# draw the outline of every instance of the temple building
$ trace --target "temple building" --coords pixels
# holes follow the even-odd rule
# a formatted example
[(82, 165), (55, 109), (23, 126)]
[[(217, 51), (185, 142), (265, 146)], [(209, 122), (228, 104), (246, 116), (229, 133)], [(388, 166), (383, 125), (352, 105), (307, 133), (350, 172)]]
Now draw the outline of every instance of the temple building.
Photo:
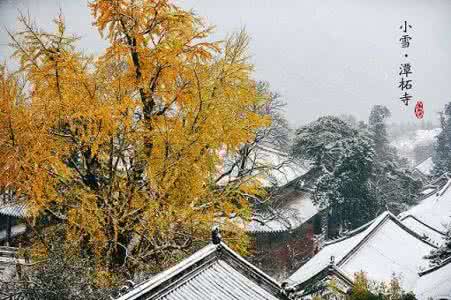
[(133, 287), (121, 296), (117, 300), (190, 300), (210, 299), (215, 300), (250, 299), (255, 300), (272, 300), (283, 299), (288, 300), (279, 283), (248, 262), (218, 239), (213, 239), (213, 242), (171, 268)]

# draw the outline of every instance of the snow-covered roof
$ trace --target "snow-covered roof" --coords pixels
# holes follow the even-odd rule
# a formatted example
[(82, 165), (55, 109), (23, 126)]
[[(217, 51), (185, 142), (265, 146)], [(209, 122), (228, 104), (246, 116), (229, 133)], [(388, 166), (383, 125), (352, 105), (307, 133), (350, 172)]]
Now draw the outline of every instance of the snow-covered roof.
[(451, 299), (451, 257), (441, 264), (441, 265), (420, 273), (420, 278), (414, 291), (417, 299)]
[(296, 212), (292, 210), (285, 209), (280, 209), (271, 213), (275, 216), (270, 216), (268, 212), (268, 218), (263, 217), (263, 218), (258, 217), (254, 217), (254, 219), (245, 226), (246, 232), (251, 233), (275, 233), (288, 231), (294, 229), (298, 227), (302, 224), (301, 220), (296, 217)]
[(430, 187), (428, 188), (427, 188), (421, 191), (420, 194), (423, 195), (428, 195), (436, 191), (435, 190), (435, 189)]
[(291, 193), (295, 195), (292, 200), (291, 198), (283, 208), (278, 209), (276, 213), (278, 217), (267, 221), (261, 222), (254, 220), (246, 226), (246, 231), (251, 233), (276, 232), (282, 232), (297, 228), (306, 222), (319, 212), (320, 210), (318, 205), (314, 204), (314, 203), (309, 192), (295, 191)]
[(307, 172), (305, 167), (301, 166), (300, 162), (289, 156), (289, 154), (279, 150), (263, 146), (259, 146), (255, 152), (255, 157), (251, 158), (256, 162), (257, 166), (267, 166), (269, 171), (264, 173), (261, 179), (263, 185), (270, 187), (271, 186), (276, 186), (281, 187), (291, 182)]
[(0, 206), (0, 215), (3, 215), (16, 217), (23, 218), (27, 216), (27, 207), (25, 203), (23, 202), (17, 202), (13, 203), (9, 203), (2, 206)]
[(417, 219), (416, 217), (409, 215), (408, 215), (402, 219), (401, 220), (402, 223), (410, 229), (417, 233), (421, 236), (427, 237), (432, 243), (436, 245), (440, 245), (443, 243), (443, 239), (445, 236), (443, 233)]
[(253, 299), (258, 300), (263, 299), (268, 300), (287, 299), (282, 293), (279, 283), (248, 262), (224, 244), (208, 245), (173, 267), (136, 286), (126, 294), (122, 296), (117, 300), (147, 299), (184, 300), (212, 299), (216, 300), (223, 299)]
[(434, 165), (432, 158), (433, 157), (430, 157), (428, 158), (416, 166), (415, 169), (419, 171), (423, 174), (428, 176), (432, 175), (432, 172)]
[[(291, 182), (307, 172), (307, 168), (298, 160), (293, 158), (287, 153), (273, 148), (262, 146), (257, 146), (251, 153), (248, 159), (247, 164), (254, 169), (253, 175), (257, 177), (264, 186), (269, 187), (281, 187)], [(233, 179), (237, 176), (236, 172), (232, 172), (229, 176), (225, 177), (220, 183), (226, 182)], [(226, 154), (224, 154), (224, 169), (227, 169), (227, 166), (235, 160), (230, 161)]]
[(447, 183), (437, 192), (421, 201), (422, 202), (399, 215), (403, 219), (410, 215), (415, 217), (417, 219), (440, 232), (444, 232), (446, 225), (451, 222), (451, 179), (448, 179)]
[(353, 278), (355, 273), (362, 271), (367, 272), (370, 279), (380, 281), (389, 281), (394, 273), (401, 277), (401, 286), (408, 290), (413, 288), (419, 277), (418, 273), (423, 269), (427, 268), (429, 262), (423, 257), (436, 247), (429, 242), (422, 240), (420, 236), (405, 226), (391, 213), (385, 212), (369, 223), (349, 233), (344, 237), (330, 242), (316, 255), (291, 276), (288, 281), (294, 286), (301, 286), (330, 265), (332, 259), (337, 268), (350, 278)]

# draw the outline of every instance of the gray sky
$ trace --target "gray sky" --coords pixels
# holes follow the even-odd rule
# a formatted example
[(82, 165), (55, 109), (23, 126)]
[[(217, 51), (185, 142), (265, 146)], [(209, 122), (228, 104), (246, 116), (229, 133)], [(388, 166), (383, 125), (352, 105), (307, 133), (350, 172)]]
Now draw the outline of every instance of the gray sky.
[[(351, 113), (362, 119), (367, 119), (371, 104), (385, 104), (392, 112), (394, 122), (416, 121), (413, 111), (415, 100), (422, 99), (425, 105), (425, 119), (435, 121), (439, 110), (451, 99), (451, 39), (449, 33), (451, 29), (451, 0), (301, 0), (231, 0), (227, 1), (211, 0), (177, 0), (184, 8), (192, 8), (210, 24), (217, 27), (213, 38), (221, 39), (227, 34), (245, 27), (251, 38), (251, 56), (256, 69), (255, 78), (269, 82), (274, 90), (280, 93), (288, 104), (287, 115), (290, 122), (296, 126), (326, 114)], [(84, 0), (0, 0), (0, 24), (14, 30), (16, 25), (17, 9), (28, 10), (40, 25), (49, 29), (52, 18), (61, 6), (70, 30), (82, 36), (80, 47), (90, 52), (100, 51), (105, 44), (91, 25), (91, 19)], [(410, 62), (414, 72), (412, 76), (414, 101), (407, 107), (398, 100), (402, 92), (398, 89), (399, 65), (404, 62)], [(412, 25), (412, 44), (408, 51), (409, 58), (405, 60), (399, 41), (401, 34), (399, 27), (405, 19)], [(10, 53), (5, 44), (8, 40), (3, 28), (0, 32), (0, 60), (4, 61)]]

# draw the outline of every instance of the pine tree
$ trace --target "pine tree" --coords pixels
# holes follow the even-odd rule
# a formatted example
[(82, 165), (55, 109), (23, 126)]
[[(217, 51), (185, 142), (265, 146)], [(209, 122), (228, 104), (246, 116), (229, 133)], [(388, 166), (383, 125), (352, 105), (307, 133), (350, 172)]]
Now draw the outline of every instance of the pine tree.
[(390, 117), (391, 114), (387, 107), (380, 105), (375, 105), (372, 109), (369, 117), (368, 128), (370, 132), (374, 142), (375, 148), (375, 152), (377, 157), (381, 157), (388, 154), (388, 142), (386, 124), (386, 119)]
[[(377, 210), (373, 199), (369, 197), (368, 186), (368, 181), (371, 171), (374, 154), (373, 142), (366, 131), (353, 128), (347, 123), (336, 117), (328, 116), (322, 117), (308, 125), (297, 130), (293, 151), (293, 155), (312, 162), (313, 166), (309, 173), (313, 175), (315, 201), (329, 211), (329, 220), (331, 227), (338, 226), (343, 229), (352, 229), (368, 221), (374, 217)], [(329, 235), (334, 235), (332, 229)]]
[(390, 146), (388, 136), (386, 122), (391, 115), (390, 111), (385, 106), (375, 105), (371, 111), (368, 122), (368, 129), (375, 146), (375, 156), (370, 183), (371, 193), (377, 200), (380, 207), (388, 208), (396, 214), (407, 208), (408, 205), (412, 205), (421, 186), (421, 182), (415, 179), (403, 161), (399, 156), (395, 148)]

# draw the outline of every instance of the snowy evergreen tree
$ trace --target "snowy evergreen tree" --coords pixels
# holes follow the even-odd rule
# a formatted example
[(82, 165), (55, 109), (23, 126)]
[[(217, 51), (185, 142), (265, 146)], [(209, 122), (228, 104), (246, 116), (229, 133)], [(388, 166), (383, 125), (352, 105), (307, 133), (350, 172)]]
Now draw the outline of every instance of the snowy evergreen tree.
[(377, 200), (384, 209), (388, 209), (395, 213), (399, 213), (411, 205), (415, 204), (415, 200), (419, 190), (421, 187), (421, 183), (413, 177), (405, 161), (400, 158), (395, 148), (390, 146), (387, 131), (386, 121), (391, 115), (390, 111), (385, 106), (375, 105), (371, 111), (368, 122), (368, 129), (375, 145), (375, 157), (370, 184), (371, 193)]
[(440, 114), (440, 121), (442, 130), (440, 134), (437, 136), (437, 140), (435, 146), (435, 151), (433, 157), (434, 167), (433, 171), (434, 175), (439, 176), (446, 172), (451, 172), (451, 102), (447, 104), (446, 103), (444, 111)]
[(376, 156), (383, 156), (388, 154), (388, 142), (386, 124), (386, 119), (390, 117), (391, 114), (387, 107), (380, 105), (374, 105), (370, 113), (368, 127), (374, 141), (375, 149)]
[(317, 203), (322, 207), (328, 209), (329, 237), (333, 236), (342, 231), (355, 228), (370, 220), (387, 209), (395, 213), (399, 213), (415, 202), (421, 183), (413, 178), (410, 172), (394, 148), (389, 145), (385, 121), (391, 114), (385, 106), (375, 106), (372, 110), (368, 124), (361, 122), (356, 125), (341, 118), (329, 116), (323, 117), (297, 130), (292, 152), (294, 156), (310, 162), (312, 167), (302, 178), (304, 185), (312, 189)]
[[(377, 210), (377, 205), (370, 196), (368, 182), (371, 172), (374, 154), (373, 142), (366, 131), (354, 128), (339, 118), (330, 116), (325, 116), (297, 130), (293, 150), (294, 156), (310, 161), (313, 168), (308, 172), (311, 176), (310, 180), (315, 181), (314, 188), (315, 201), (322, 207), (329, 209), (329, 222), (343, 230), (354, 228), (373, 218)], [(334, 235), (332, 230), (330, 235)]]

